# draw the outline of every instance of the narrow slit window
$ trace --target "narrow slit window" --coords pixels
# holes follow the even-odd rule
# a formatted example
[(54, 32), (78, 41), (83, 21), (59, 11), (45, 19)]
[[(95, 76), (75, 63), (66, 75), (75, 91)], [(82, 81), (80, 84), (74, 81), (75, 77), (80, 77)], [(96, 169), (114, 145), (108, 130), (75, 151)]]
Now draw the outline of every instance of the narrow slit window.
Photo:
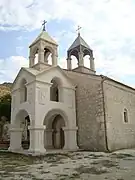
[(127, 109), (124, 109), (124, 122), (127, 123), (128, 123), (128, 116)]

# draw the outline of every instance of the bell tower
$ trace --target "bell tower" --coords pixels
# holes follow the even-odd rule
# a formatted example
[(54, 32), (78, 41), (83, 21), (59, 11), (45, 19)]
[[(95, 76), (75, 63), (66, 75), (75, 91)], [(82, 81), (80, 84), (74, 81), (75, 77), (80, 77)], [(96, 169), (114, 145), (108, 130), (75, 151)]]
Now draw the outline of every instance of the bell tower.
[(78, 67), (75, 69), (79, 69), (79, 71), (83, 72), (85, 71), (84, 62), (84, 57), (87, 55), (89, 55), (89, 68), (88, 67), (87, 70), (88, 73), (88, 68), (89, 70), (90, 73), (95, 73), (95, 66), (94, 61), (93, 52), (89, 46), (83, 39), (80, 34), (79, 29), (80, 31), (80, 27), (78, 27), (78, 35), (74, 42), (73, 43), (70, 47), (67, 52), (67, 68), (68, 70), (72, 70), (72, 61), (71, 57), (72, 55), (76, 57), (78, 62)]
[(57, 49), (58, 45), (51, 37), (46, 31), (46, 30), (45, 26), (46, 22), (45, 20), (42, 25), (43, 25), (43, 27), (42, 31), (32, 44), (29, 47), (30, 51), (29, 56), (29, 66), (30, 68), (34, 68), (38, 70), (41, 70), (45, 68), (51, 66), (48, 63), (48, 58), (51, 54), (52, 64), (52, 66), (57, 66), (57, 60), (58, 54)]

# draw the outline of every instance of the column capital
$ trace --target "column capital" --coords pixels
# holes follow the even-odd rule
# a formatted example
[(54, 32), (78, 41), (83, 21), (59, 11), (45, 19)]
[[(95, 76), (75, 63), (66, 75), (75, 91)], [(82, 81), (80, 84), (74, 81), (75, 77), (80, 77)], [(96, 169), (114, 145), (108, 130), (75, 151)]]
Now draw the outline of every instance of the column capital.
[(45, 132), (53, 132), (55, 130), (51, 129), (45, 129)]
[(89, 57), (89, 60), (93, 60), (94, 62), (95, 58), (93, 57)]
[(69, 57), (65, 60), (70, 61), (73, 59), (70, 57)]
[(46, 126), (38, 125), (34, 126), (28, 126), (28, 129), (31, 130), (45, 130), (46, 128)]
[(74, 127), (70, 128), (66, 127), (61, 128), (65, 131), (77, 131), (78, 129), (78, 127)]
[(10, 130), (10, 132), (23, 132), (23, 128), (19, 128), (11, 127)]

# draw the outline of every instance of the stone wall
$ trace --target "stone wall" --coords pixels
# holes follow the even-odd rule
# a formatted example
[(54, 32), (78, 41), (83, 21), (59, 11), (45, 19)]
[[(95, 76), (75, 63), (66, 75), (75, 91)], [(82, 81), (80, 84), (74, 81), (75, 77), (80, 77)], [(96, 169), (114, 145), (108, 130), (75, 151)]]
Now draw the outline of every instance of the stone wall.
[(94, 75), (90, 75), (82, 73), (70, 71), (65, 71), (65, 72), (73, 81), (77, 86), (76, 91), (76, 104), (77, 114), (78, 138), (78, 146), (82, 149), (92, 150), (97, 151), (102, 151), (106, 150), (104, 127), (104, 123), (103, 102), (103, 98), (101, 84), (101, 77), (99, 76)]
[[(107, 127), (108, 146), (111, 151), (124, 148), (130, 148), (135, 147), (135, 91), (130, 88), (120, 84), (113, 81), (106, 80), (105, 82), (104, 80), (105, 103)], [(124, 109), (127, 109), (128, 119), (128, 123), (125, 123), (124, 120)]]

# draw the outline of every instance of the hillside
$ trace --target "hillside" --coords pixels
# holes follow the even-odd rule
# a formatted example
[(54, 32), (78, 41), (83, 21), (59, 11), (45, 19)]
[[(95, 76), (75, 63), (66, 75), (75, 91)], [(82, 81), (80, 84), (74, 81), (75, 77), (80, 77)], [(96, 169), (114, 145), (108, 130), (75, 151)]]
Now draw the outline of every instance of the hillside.
[(6, 95), (11, 93), (11, 91), (12, 83), (3, 82), (5, 83), (1, 84), (0, 85), (0, 98)]

